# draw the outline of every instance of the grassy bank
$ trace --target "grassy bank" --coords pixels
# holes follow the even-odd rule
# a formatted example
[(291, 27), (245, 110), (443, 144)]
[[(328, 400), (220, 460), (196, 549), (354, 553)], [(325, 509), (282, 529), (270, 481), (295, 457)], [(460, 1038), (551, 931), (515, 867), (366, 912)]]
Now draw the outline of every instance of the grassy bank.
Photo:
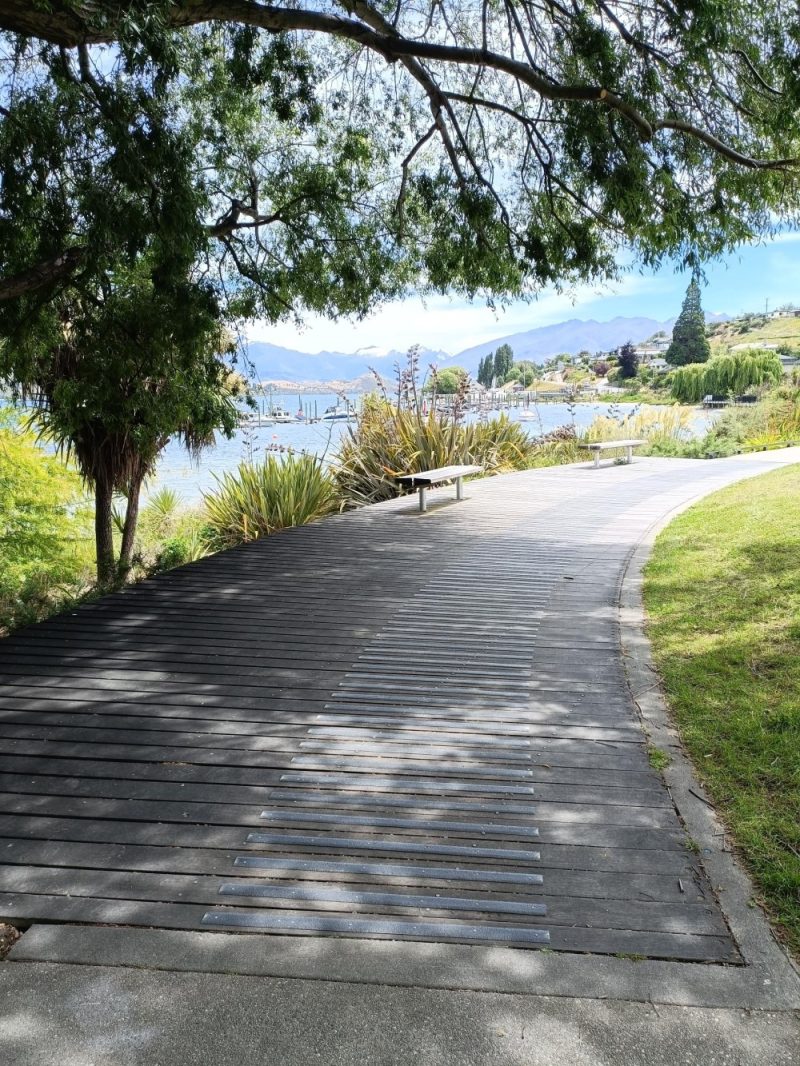
[(672, 522), (658, 539), (646, 571), (645, 600), (655, 656), (684, 743), (754, 877), (761, 898), (793, 952), (800, 955), (800, 467), (793, 467), (746, 481), (711, 496)]

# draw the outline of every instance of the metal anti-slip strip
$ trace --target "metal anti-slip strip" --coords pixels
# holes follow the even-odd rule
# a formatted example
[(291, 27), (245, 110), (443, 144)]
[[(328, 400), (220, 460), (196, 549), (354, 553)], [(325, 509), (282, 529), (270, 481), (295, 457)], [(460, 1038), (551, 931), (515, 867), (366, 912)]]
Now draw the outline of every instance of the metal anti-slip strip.
[(249, 834), (246, 839), (247, 843), (303, 846), (320, 848), (362, 850), (407, 854), (419, 854), (431, 856), (439, 854), (472, 859), (505, 859), (521, 861), (539, 861), (540, 856), (539, 852), (510, 849), (471, 847), (466, 846), (431, 844), (418, 844), (402, 841), (384, 841), (362, 838), (328, 837), (330, 836), (254, 832)]
[(354, 815), (306, 812), (285, 809), (277, 811), (261, 811), (261, 818), (282, 822), (327, 823), (354, 826), (400, 828), (424, 830), (435, 830), (451, 833), (461, 832), (500, 835), (538, 837), (540, 831), (535, 827), (489, 823), (414, 819), (365, 815)]
[(473, 741), (472, 748), (462, 744), (449, 745), (442, 742), (438, 744), (417, 744), (403, 736), (394, 743), (382, 743), (359, 737), (351, 738), (329, 738), (301, 741), (298, 746), (304, 754), (351, 753), (356, 757), (388, 757), (438, 760), (452, 757), (479, 761), (488, 767), (496, 763), (531, 763), (533, 754), (501, 748), (480, 747)]
[(549, 931), (510, 925), (495, 925), (423, 922), (380, 919), (369, 919), (308, 915), (287, 915), (260, 912), (248, 913), (223, 910), (206, 912), (201, 920), (204, 925), (220, 927), (305, 931), (309, 932), (358, 933), (400, 937), (404, 936), (442, 940), (469, 940), (495, 942), (515, 942), (537, 944), (549, 944), (550, 936)]
[(518, 696), (527, 689), (527, 680), (510, 680), (505, 672), (494, 678), (476, 678), (462, 673), (456, 663), (452, 667), (453, 677), (446, 676), (445, 670), (441, 667), (429, 668), (427, 679), (419, 664), (415, 664), (414, 682), (409, 684), (407, 671), (376, 671), (347, 673), (339, 688), (350, 689), (368, 689), (373, 687), (381, 691), (423, 691), (427, 692), (446, 691), (477, 691), (490, 690), (489, 694)]
[(316, 773), (310, 770), (303, 773), (285, 773), (280, 776), (279, 781), (290, 783), (300, 783), (306, 786), (313, 785), (317, 787), (339, 787), (355, 789), (365, 788), (371, 791), (412, 789), (416, 793), (432, 793), (437, 794), (444, 791), (461, 792), (475, 792), (500, 795), (534, 795), (534, 786), (485, 784), (481, 782), (439, 781), (432, 779), (413, 779), (350, 774), (334, 774)]
[(483, 898), (450, 897), (404, 893), (365, 891), (355, 891), (337, 888), (306, 886), (278, 886), (247, 882), (223, 883), (218, 892), (223, 895), (251, 898), (282, 899), (310, 902), (337, 902), (360, 905), (370, 905), (445, 910), (504, 913), (520, 915), (541, 916), (547, 913), (546, 904), (491, 900)]
[(399, 795), (395, 796), (384, 793), (365, 795), (344, 794), (340, 791), (332, 792), (279, 789), (268, 792), (268, 800), (283, 804), (296, 803), (307, 803), (318, 807), (353, 808), (395, 807), (404, 809), (415, 808), (465, 812), (477, 815), (485, 814), (501, 816), (519, 814), (530, 816), (535, 812), (531, 804), (507, 803), (500, 805), (499, 801), (470, 801), (448, 800), (427, 795), (423, 798)]
[[(431, 763), (408, 761), (397, 758), (373, 758), (353, 756), (348, 758), (322, 755), (317, 756), (310, 754), (301, 756), (293, 756), (290, 761), (294, 765), (304, 764), (312, 768), (332, 767), (338, 769), (345, 769), (351, 766), (355, 769), (365, 770), (371, 768), (379, 772), (383, 769), (430, 771), (432, 767)], [(438, 772), (463, 774), (467, 778), (484, 777), (510, 779), (524, 779), (533, 777), (532, 770), (501, 767), (497, 768), (467, 763), (444, 763), (438, 760), (433, 766)]]
[(544, 881), (543, 875), (502, 870), (479, 869), (439, 866), (418, 866), (398, 863), (348, 862), (308, 858), (304, 859), (288, 858), (277, 856), (241, 855), (234, 859), (234, 867), (276, 871), (335, 873), (452, 881), (533, 885), (541, 885)]
[(364, 725), (316, 726), (308, 729), (306, 734), (310, 737), (341, 740), (402, 743), (409, 743), (417, 745), (431, 744), (437, 747), (449, 746), (456, 744), (483, 748), (487, 746), (513, 750), (520, 748), (531, 748), (532, 741), (523, 736), (511, 735), (506, 737), (490, 736), (485, 737), (477, 733), (464, 731), (443, 735), (441, 731), (433, 726), (429, 731), (420, 726), (408, 729), (404, 723), (398, 728), (393, 730), (384, 728), (370, 728)]
[[(482, 735), (517, 736), (530, 731), (528, 710), (508, 710), (495, 707), (493, 711), (483, 710), (479, 711), (438, 707), (433, 711), (413, 705), (378, 704), (360, 702), (348, 703), (327, 703), (325, 713), (316, 714), (315, 719), (322, 726), (340, 727), (360, 726), (366, 728), (402, 727), (410, 730), (435, 731), (454, 729)], [(532, 710), (559, 710), (577, 705), (564, 702), (544, 704), (538, 700), (538, 706), (530, 705)]]

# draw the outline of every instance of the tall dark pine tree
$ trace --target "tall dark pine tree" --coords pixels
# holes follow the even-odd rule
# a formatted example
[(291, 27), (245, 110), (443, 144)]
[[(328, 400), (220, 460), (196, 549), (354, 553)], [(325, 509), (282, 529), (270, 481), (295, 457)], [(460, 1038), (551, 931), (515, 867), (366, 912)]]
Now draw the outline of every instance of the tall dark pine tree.
[(631, 341), (627, 341), (619, 351), (618, 357), (619, 377), (628, 379), (636, 376), (639, 364), (639, 358)]
[(693, 277), (687, 289), (681, 312), (675, 324), (671, 344), (665, 355), (666, 361), (675, 366), (708, 361), (710, 355), (710, 349), (706, 335), (705, 321), (701, 303), (700, 289), (696, 277)]

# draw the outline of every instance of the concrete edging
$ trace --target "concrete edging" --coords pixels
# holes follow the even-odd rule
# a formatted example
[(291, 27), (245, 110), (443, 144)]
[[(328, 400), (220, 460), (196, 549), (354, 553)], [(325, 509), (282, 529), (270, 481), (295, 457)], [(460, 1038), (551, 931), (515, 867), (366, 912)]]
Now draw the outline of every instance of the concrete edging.
[(798, 972), (791, 959), (774, 937), (766, 917), (755, 901), (752, 882), (726, 843), (726, 832), (700, 782), (672, 721), (671, 714), (654, 661), (647, 632), (643, 598), (644, 569), (659, 533), (676, 518), (708, 495), (703, 493), (681, 504), (653, 524), (632, 552), (621, 579), (619, 597), (621, 647), (628, 684), (644, 730), (654, 746), (670, 755), (670, 764), (661, 771), (670, 795), (689, 836), (698, 844), (702, 860), (720, 902), (721, 909), (754, 980), (767, 987), (776, 983), (798, 984)]

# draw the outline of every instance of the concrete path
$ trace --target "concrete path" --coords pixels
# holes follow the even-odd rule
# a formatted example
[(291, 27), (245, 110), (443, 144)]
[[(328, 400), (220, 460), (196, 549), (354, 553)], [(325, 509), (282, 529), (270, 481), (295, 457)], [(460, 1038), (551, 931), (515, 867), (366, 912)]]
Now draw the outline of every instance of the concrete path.
[(334, 1066), (796, 1066), (800, 1044), (799, 1020), (789, 1013), (694, 1008), (580, 999), (397, 988), (360, 984), (269, 979), (215, 974), (172, 974), (105, 967), (8, 964), (0, 969), (0, 1061), (9, 1066)]
[[(638, 460), (631, 467), (559, 468), (475, 482), (457, 507), (435, 492), (426, 517), (401, 500), (306, 528), (197, 564), (22, 634), (0, 647), (1, 812), (0, 916), (33, 923), (1, 971), (23, 1062), (38, 1063), (44, 984), (63, 1003), (113, 995), (117, 1004), (94, 1050), (78, 1024), (53, 1016), (65, 1050), (81, 1046), (76, 1062), (183, 1062), (195, 1038), (215, 1042), (217, 1003), (265, 1001), (274, 1024), (228, 1018), (215, 1062), (248, 1040), (282, 1062), (505, 1062), (652, 1062), (662, 1040), (674, 1042), (676, 1062), (789, 1062), (798, 1045), (790, 1015), (748, 1017), (737, 1008), (789, 1011), (800, 1004), (797, 976), (750, 902), (750, 885), (721, 846), (719, 830), (674, 740), (650, 670), (641, 624), (638, 571), (654, 528), (675, 510), (726, 484), (800, 459), (800, 448), (712, 462)], [(667, 788), (648, 764), (643, 719), (651, 742), (674, 750)], [(350, 1011), (370, 1024), (353, 1024), (334, 1050), (322, 1036)], [(172, 986), (202, 1015), (175, 1007), (161, 1014)], [(135, 1023), (130, 1046), (102, 1045), (126, 1030), (125, 1010)], [(363, 1057), (372, 1018), (373, 1058)]]

